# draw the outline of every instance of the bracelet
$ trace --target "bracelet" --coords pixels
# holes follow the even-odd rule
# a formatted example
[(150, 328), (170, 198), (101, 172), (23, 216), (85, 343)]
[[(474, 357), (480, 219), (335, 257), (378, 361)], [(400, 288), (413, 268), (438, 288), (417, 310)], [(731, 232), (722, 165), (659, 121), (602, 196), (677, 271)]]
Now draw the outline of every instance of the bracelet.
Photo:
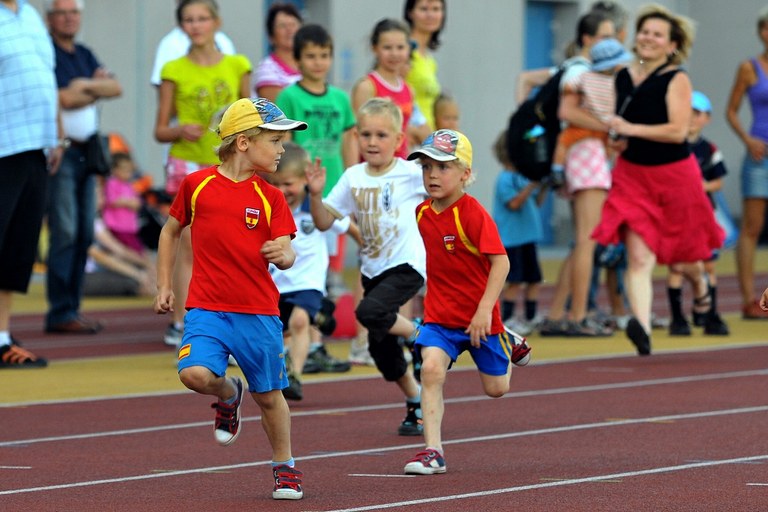
[(67, 138), (63, 138), (58, 140), (57, 148), (58, 147), (59, 147), (66, 150), (67, 149), (71, 146), (71, 139)]

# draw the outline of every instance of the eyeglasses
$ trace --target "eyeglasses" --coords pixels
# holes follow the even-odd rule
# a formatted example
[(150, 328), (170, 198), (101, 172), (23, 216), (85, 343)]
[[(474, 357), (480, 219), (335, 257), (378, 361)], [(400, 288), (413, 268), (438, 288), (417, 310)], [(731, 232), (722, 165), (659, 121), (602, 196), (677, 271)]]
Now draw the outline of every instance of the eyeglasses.
[(76, 9), (72, 9), (74, 10), (54, 10), (50, 12), (51, 15), (64, 17), (65, 16), (77, 16), (81, 14), (81, 11)]

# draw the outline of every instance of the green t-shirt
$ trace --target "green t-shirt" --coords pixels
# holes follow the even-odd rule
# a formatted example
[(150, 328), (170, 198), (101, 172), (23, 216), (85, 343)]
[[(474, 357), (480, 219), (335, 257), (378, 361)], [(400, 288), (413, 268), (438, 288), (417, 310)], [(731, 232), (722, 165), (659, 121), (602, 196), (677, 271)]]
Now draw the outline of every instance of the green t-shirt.
[(251, 71), (252, 67), (248, 58), (242, 55), (226, 55), (214, 66), (201, 66), (191, 61), (185, 56), (167, 63), (162, 68), (161, 79), (174, 82), (176, 86), (175, 99), (175, 109), (179, 125), (198, 124), (207, 129), (201, 138), (194, 142), (181, 139), (173, 143), (170, 149), (170, 156), (200, 164), (211, 165), (218, 164), (219, 160), (214, 150), (221, 142), (215, 131), (216, 125), (214, 117), (221, 110), (240, 98), (240, 86), (243, 76)]
[(344, 164), (342, 156), (342, 137), (344, 132), (355, 126), (355, 116), (348, 95), (341, 89), (328, 85), (324, 94), (319, 95), (311, 93), (296, 82), (282, 90), (276, 99), (276, 104), (288, 118), (304, 121), (309, 125), (306, 131), (293, 131), (293, 140), (307, 151), (312, 158), (320, 157), (327, 174), (326, 184), (323, 194), (324, 198), (337, 182), (344, 170)]

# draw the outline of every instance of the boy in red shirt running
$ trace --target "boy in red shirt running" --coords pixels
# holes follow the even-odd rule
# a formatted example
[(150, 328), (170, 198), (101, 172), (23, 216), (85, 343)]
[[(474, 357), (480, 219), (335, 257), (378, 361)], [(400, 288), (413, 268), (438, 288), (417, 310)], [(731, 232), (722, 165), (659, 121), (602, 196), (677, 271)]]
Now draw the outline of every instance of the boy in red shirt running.
[(456, 131), (443, 129), (432, 133), (419, 149), (409, 155), (409, 160), (419, 159), (422, 168), (424, 185), (430, 197), (416, 208), (416, 217), (427, 255), (427, 289), (424, 302), (425, 318), (415, 342), (423, 359), (421, 370), (423, 427), (426, 447), (405, 465), (405, 474), (443, 474), (446, 470), (441, 441), (441, 425), (444, 411), (443, 388), (447, 371), (463, 351), (468, 350), (479, 371), (485, 393), (492, 397), (501, 397), (509, 390), (511, 363), (520, 366), (527, 364), (530, 350), (524, 339), (505, 329), (500, 314), (498, 299), (509, 270), (509, 262), (494, 221), (478, 201), (463, 190), (473, 181), (471, 144), (464, 135)]
[(232, 355), (245, 375), (251, 395), (261, 409), (263, 426), (273, 450), (273, 499), (302, 499), (301, 473), (294, 468), (290, 439), (290, 411), (281, 390), (288, 385), (278, 304), (279, 294), (268, 269), (269, 262), (281, 269), (291, 268), (296, 257), (290, 242), (297, 232), (292, 214), (281, 192), (259, 177), (258, 172), (274, 173), (284, 149), (282, 144), (288, 130), (306, 130), (306, 123), (289, 119), (272, 103), (262, 98), (243, 98), (230, 105), (224, 113), (218, 128), (222, 141), (217, 153), (222, 163), (191, 174), (184, 178), (170, 211), (170, 215), (160, 234), (157, 260), (158, 292), (154, 304), (156, 313), (165, 314), (176, 308), (172, 285), (173, 271), (181, 230), (191, 225), (193, 262), (193, 272), (187, 300), (184, 333), (178, 354), (179, 378), (185, 386), (198, 393), (217, 396), (214, 435), (220, 445), (232, 444), (239, 434), (243, 383), (238, 377), (226, 378), (228, 358)]

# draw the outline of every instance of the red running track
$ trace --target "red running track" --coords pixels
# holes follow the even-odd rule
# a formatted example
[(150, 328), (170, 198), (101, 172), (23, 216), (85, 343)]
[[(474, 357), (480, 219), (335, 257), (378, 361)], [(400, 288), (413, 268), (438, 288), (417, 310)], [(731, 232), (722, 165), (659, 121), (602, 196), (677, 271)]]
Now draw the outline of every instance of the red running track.
[(127, 399), (94, 400), (1, 408), (2, 436), (0, 443), (0, 509), (7, 511), (187, 511), (198, 510), (321, 511), (408, 510), (453, 512), (475, 510), (508, 511), (668, 511), (768, 511), (768, 346), (721, 350), (531, 365), (513, 372), (513, 391), (503, 399), (483, 398), (475, 371), (450, 371), (446, 391), (447, 402), (443, 433), (448, 471), (445, 475), (409, 477), (401, 474), (404, 462), (420, 448), (420, 438), (402, 438), (394, 434), (405, 409), (394, 386), (375, 378), (305, 384), (305, 401), (292, 405), (294, 454), (305, 477), (305, 499), (297, 502), (272, 501), (268, 446), (252, 400), (244, 405), (243, 433), (234, 445), (223, 449), (213, 442), (210, 400), (190, 393)]

